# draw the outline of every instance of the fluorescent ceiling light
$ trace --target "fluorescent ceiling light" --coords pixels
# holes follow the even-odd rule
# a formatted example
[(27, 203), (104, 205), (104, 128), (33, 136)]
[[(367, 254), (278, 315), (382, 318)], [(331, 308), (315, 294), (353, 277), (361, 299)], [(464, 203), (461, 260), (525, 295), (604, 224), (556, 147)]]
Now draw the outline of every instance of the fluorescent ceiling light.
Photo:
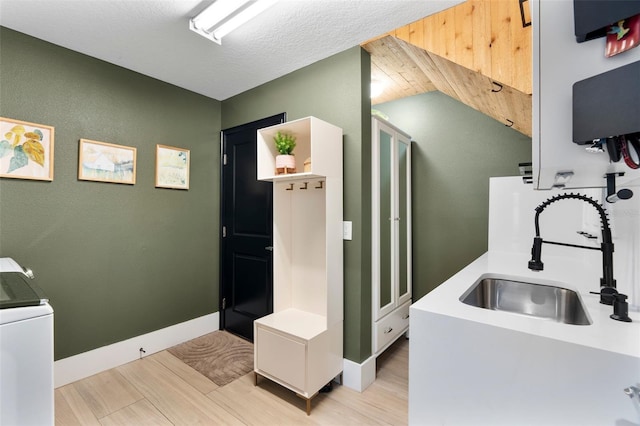
[(190, 20), (189, 24), (189, 28), (193, 31), (221, 45), (221, 38), (262, 12), (275, 3), (277, 0), (217, 0), (195, 17)]
[(221, 21), (246, 4), (248, 0), (217, 0), (195, 17), (192, 20), (193, 25), (198, 29), (203, 30), (208, 30), (212, 28)]

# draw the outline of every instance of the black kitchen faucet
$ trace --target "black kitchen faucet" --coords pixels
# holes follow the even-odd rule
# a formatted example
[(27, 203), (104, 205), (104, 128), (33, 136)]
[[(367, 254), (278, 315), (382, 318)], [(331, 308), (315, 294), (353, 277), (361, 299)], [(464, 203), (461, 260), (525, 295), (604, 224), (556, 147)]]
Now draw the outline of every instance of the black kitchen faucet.
[[(630, 322), (631, 320), (628, 316), (628, 305), (626, 301), (627, 296), (618, 292), (616, 288), (616, 281), (613, 276), (613, 258), (614, 246), (612, 239), (611, 231), (607, 215), (603, 207), (594, 200), (582, 194), (564, 193), (553, 197), (545, 201), (536, 207), (535, 224), (535, 235), (532, 248), (532, 258), (528, 263), (529, 269), (536, 271), (542, 271), (544, 267), (541, 256), (542, 243), (558, 245), (577, 248), (589, 249), (602, 251), (602, 261), (603, 275), (600, 281), (600, 292), (591, 292), (600, 295), (600, 303), (614, 306), (614, 313), (611, 318), (619, 321)], [(555, 202), (563, 199), (576, 199), (581, 200), (595, 207), (600, 217), (601, 221), (602, 240), (599, 248), (544, 240), (540, 237), (539, 216), (546, 207)]]

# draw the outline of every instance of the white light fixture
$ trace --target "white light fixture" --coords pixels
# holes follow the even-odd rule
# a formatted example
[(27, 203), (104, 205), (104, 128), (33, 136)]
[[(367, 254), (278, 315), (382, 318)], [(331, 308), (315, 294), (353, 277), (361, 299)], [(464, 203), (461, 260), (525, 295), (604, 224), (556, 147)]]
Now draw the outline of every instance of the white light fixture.
[(371, 81), (370, 92), (370, 98), (372, 99), (377, 97), (381, 95), (384, 90), (385, 84), (381, 81), (377, 80), (373, 80)]
[(258, 15), (276, 2), (276, 0), (216, 0), (215, 2), (189, 21), (189, 28), (193, 31), (221, 45), (221, 38), (251, 19)]

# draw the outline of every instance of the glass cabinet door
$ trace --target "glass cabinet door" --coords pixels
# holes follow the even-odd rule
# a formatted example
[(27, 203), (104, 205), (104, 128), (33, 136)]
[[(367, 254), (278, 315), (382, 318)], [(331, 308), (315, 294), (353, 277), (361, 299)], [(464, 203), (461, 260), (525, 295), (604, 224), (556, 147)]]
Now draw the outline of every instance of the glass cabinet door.
[(379, 254), (378, 258), (379, 266), (379, 302), (378, 309), (382, 309), (394, 303), (393, 284), (394, 269), (392, 263), (392, 248), (393, 244), (392, 237), (392, 231), (394, 223), (392, 215), (393, 200), (392, 187), (392, 176), (393, 172), (392, 163), (392, 135), (381, 128), (379, 134), (379, 179), (378, 183), (379, 187)]
[(410, 140), (402, 135), (397, 135), (395, 164), (397, 167), (396, 173), (397, 178), (396, 211), (396, 242), (397, 288), (397, 304), (400, 305), (411, 298), (411, 225), (410, 160)]

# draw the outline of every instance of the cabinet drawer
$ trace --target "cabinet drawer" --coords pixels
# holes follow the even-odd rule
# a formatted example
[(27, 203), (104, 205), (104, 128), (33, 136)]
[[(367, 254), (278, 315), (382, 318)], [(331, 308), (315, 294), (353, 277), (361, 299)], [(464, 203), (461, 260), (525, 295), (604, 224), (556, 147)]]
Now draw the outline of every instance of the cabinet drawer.
[(399, 335), (406, 331), (409, 325), (409, 307), (411, 302), (408, 301), (380, 320), (375, 322), (374, 329), (374, 351), (376, 354), (386, 347), (398, 338)]
[(259, 373), (264, 373), (285, 382), (295, 388), (301, 390), (305, 389), (306, 369), (306, 345), (303, 343), (283, 335), (258, 326), (257, 328), (256, 345), (257, 350), (255, 364)]

